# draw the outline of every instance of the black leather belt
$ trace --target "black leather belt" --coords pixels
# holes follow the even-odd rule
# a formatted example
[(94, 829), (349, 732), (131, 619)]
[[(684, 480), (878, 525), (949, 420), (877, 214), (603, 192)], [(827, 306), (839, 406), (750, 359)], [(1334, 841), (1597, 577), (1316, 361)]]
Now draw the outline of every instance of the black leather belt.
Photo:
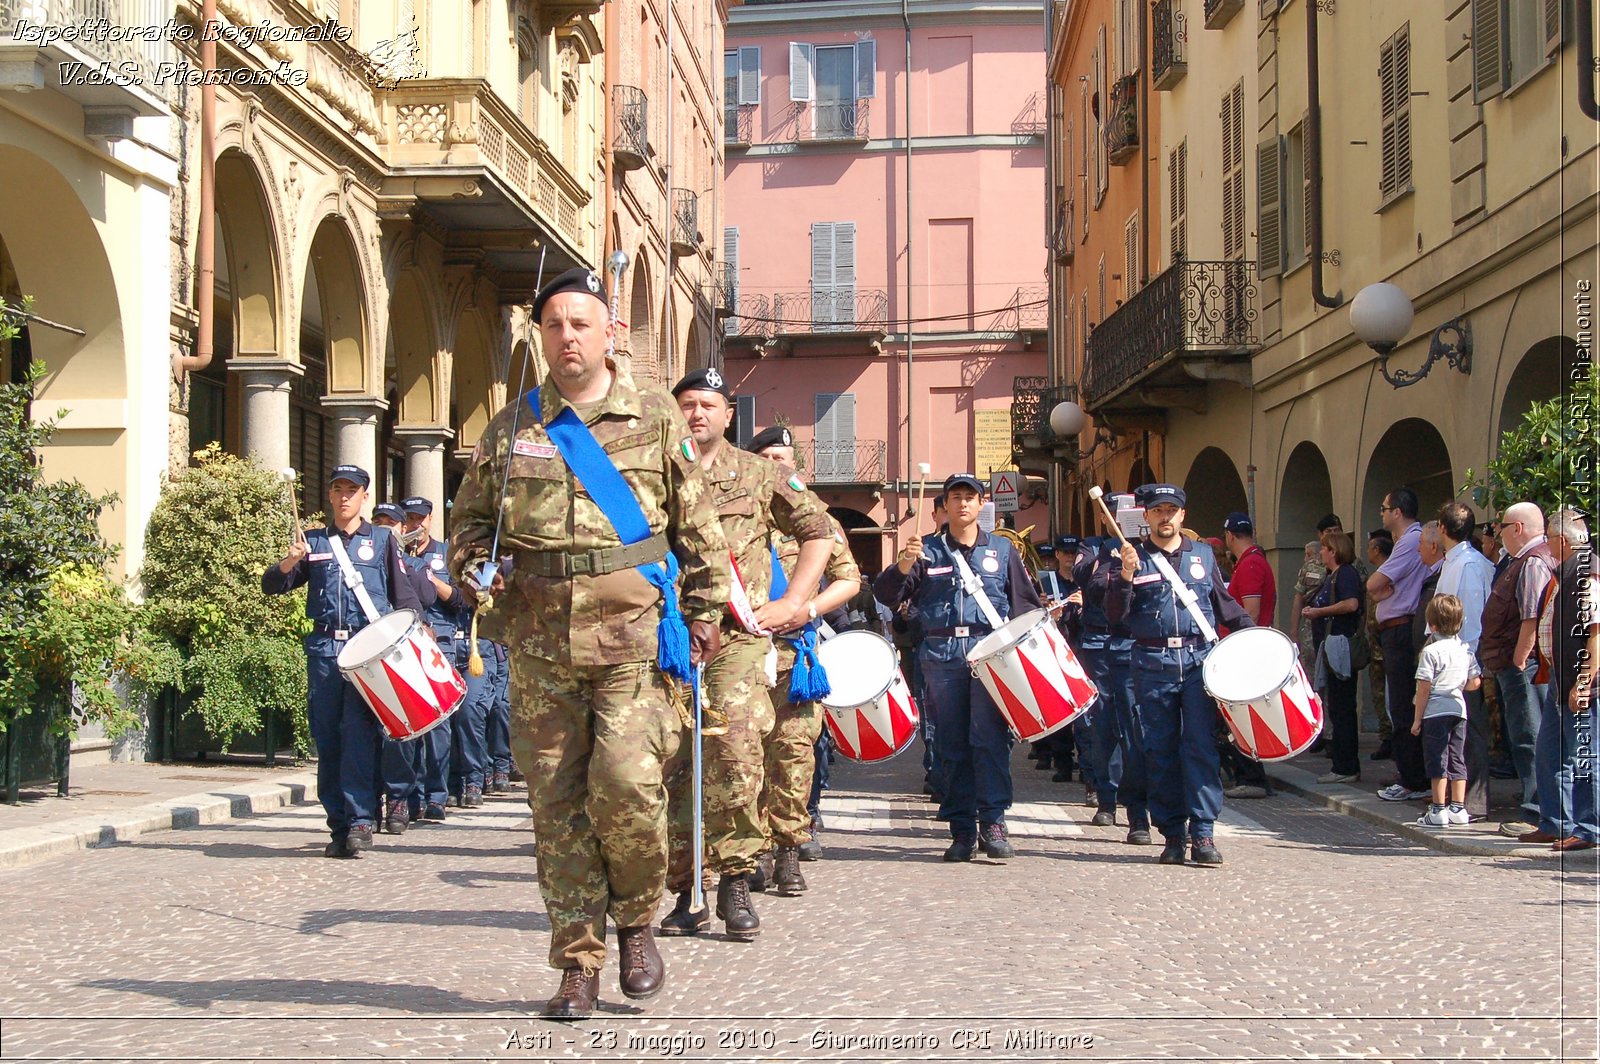
[(1203, 646), (1208, 643), (1205, 639), (1197, 637), (1171, 637), (1164, 639), (1136, 639), (1135, 643), (1142, 647), (1161, 649), (1177, 649)]
[(603, 575), (662, 560), (668, 551), (668, 543), (664, 534), (659, 533), (646, 540), (634, 544), (577, 553), (551, 551), (529, 552), (517, 558), (516, 565), (519, 572), (524, 566), (535, 575), (550, 578), (564, 578), (577, 575)]
[(993, 630), (985, 626), (975, 625), (973, 626), (959, 626), (927, 630), (924, 634), (928, 637), (943, 637), (962, 638), (988, 635)]

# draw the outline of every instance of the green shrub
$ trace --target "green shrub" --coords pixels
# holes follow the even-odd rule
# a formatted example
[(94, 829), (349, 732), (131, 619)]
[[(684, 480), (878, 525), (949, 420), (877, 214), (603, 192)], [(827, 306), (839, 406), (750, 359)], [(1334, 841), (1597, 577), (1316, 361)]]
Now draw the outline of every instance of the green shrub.
[(1502, 434), (1496, 456), (1481, 473), (1470, 469), (1462, 492), (1470, 491), (1478, 506), (1492, 513), (1501, 513), (1518, 501), (1533, 501), (1547, 514), (1571, 506), (1592, 517), (1596, 515), (1595, 467), (1597, 451), (1595, 420), (1600, 400), (1600, 377), (1588, 363), (1581, 363), (1565, 381), (1567, 391), (1553, 400), (1534, 403), (1521, 422)]

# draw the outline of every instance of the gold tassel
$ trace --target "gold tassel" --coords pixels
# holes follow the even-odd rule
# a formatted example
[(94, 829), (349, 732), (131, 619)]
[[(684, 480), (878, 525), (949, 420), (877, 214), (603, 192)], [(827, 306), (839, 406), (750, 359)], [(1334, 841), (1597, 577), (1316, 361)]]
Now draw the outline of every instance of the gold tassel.
[(485, 673), (485, 668), (478, 646), (478, 624), (481, 610), (474, 612), (470, 629), (471, 648), (468, 665), (470, 675), (474, 677), (482, 677)]

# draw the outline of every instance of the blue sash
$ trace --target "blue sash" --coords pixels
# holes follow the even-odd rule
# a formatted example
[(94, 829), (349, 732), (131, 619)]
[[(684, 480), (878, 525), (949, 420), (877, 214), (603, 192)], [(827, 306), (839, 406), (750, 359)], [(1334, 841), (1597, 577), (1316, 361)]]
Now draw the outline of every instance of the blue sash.
[[(649, 539), (653, 533), (631, 488), (615, 467), (610, 457), (569, 405), (544, 427), (569, 468), (612, 526), (625, 546)], [(662, 594), (661, 617), (658, 627), (658, 665), (664, 673), (687, 684), (692, 678), (689, 656), (689, 635), (678, 604), (676, 583), (679, 572), (678, 561), (669, 548), (663, 561), (639, 565), (636, 570)], [(525, 397), (536, 419), (543, 423), (539, 397), (540, 389), (536, 387)]]
[[(797, 635), (786, 638), (797, 653), (788, 693), (788, 700), (795, 705), (820, 699), (831, 693), (830, 681), (816, 653), (817, 635), (815, 624), (808, 623)], [(775, 544), (770, 546), (772, 576), (769, 600), (779, 599), (788, 589), (788, 580), (781, 566)]]

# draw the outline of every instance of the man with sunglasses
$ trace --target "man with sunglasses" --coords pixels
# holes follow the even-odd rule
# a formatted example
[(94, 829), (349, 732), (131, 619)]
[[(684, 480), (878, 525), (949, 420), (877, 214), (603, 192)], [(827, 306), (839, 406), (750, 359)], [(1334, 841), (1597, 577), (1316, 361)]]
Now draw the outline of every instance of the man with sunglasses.
[(1367, 592), (1376, 605), (1375, 620), (1384, 663), (1387, 704), (1392, 725), (1392, 751), (1398, 779), (1376, 793), (1384, 801), (1406, 801), (1430, 797), (1430, 783), (1424, 770), (1420, 738), (1410, 733), (1415, 710), (1414, 701), (1418, 648), (1413, 633), (1413, 621), (1420, 604), (1422, 585), (1429, 572), (1420, 555), (1422, 526), (1418, 520), (1418, 498), (1412, 490), (1403, 486), (1392, 489), (1384, 498), (1379, 510), (1383, 525), (1395, 542), (1390, 556), (1367, 581)]

